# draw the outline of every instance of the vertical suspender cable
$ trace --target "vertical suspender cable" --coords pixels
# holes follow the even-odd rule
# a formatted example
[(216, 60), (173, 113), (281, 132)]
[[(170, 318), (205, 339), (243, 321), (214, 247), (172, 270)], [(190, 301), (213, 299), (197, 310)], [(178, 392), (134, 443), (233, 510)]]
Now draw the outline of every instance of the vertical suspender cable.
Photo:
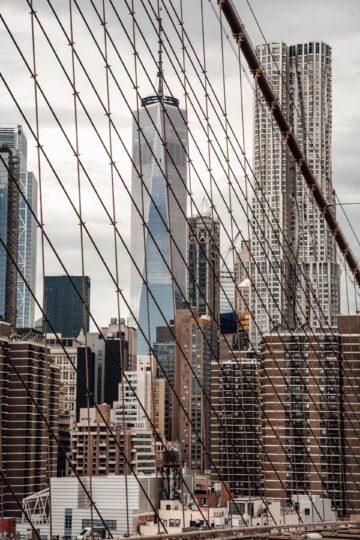
[[(31, 31), (32, 49), (33, 71), (34, 89), (36, 136), (37, 142), (36, 146), (37, 150), (37, 168), (39, 188), (39, 202), (40, 212), (41, 234), (41, 259), (43, 295), (42, 296), (42, 305), (44, 310), (46, 310), (45, 273), (45, 253), (44, 230), (44, 216), (43, 193), (42, 170), (41, 162), (40, 143), (39, 105), (38, 100), (37, 75), (36, 48), (36, 40), (34, 18), (35, 13), (33, 5), (33, 0), (31, 0), (30, 10), (31, 20)], [(48, 433), (47, 444), (47, 468), (49, 495), (49, 527), (50, 539), (52, 539), (52, 507), (51, 486), (52, 464), (52, 443), (50, 433)], [(49, 388), (50, 379), (49, 368), (50, 359), (48, 355), (47, 340), (47, 327), (44, 325), (43, 330), (45, 334), (44, 344), (45, 380), (45, 391), (46, 399), (49, 400), (50, 393)], [(52, 404), (48, 403), (47, 411), (48, 419), (51, 423), (50, 415), (51, 405)], [(45, 405), (44, 396), (43, 397), (43, 406)]]
[[(236, 281), (236, 262), (238, 255), (236, 248), (234, 230), (234, 223), (232, 199), (232, 183), (230, 165), (229, 138), (228, 128), (227, 95), (225, 66), (224, 47), (222, 27), (222, 13), (219, 9), (220, 48), (221, 50), (221, 64), (222, 80), (223, 102), (223, 112), (225, 129), (224, 133), (225, 137), (225, 147), (228, 188), (229, 214), (230, 222), (230, 228), (233, 277)], [(240, 328), (237, 320), (236, 325), (237, 349), (238, 353), (239, 371), (242, 377), (244, 366), (241, 361), (240, 348)], [(245, 446), (245, 461), (247, 470), (248, 484), (250, 488), (250, 472), (248, 446), (248, 439), (245, 435), (244, 448)], [(236, 315), (236, 319), (238, 319), (236, 297), (232, 308)], [(246, 413), (244, 392), (241, 396), (244, 408), (244, 421), (246, 418)], [(248, 195), (246, 191), (246, 209), (248, 212)], [(241, 107), (241, 119), (243, 127), (243, 110)], [(250, 512), (250, 526), (252, 526), (252, 516)], [(249, 499), (251, 504), (251, 491), (249, 491)], [(234, 282), (234, 291), (236, 296), (236, 287)], [(247, 179), (244, 187), (247, 187)]]
[[(103, 32), (104, 42), (105, 68), (106, 90), (106, 99), (108, 126), (108, 137), (110, 164), (111, 196), (112, 194), (112, 219), (115, 266), (116, 293), (117, 311), (118, 330), (119, 350), (119, 360), (121, 392), (122, 422), (124, 451), (126, 454), (126, 435), (125, 406), (125, 390), (124, 385), (125, 371), (124, 350), (121, 326), (121, 313), (119, 287), (120, 289), (119, 276), (118, 245), (116, 230), (117, 219), (116, 210), (116, 203), (114, 177), (113, 140), (112, 139), (112, 125), (110, 120), (111, 112), (111, 106), (109, 76), (108, 50), (106, 26), (107, 24), (106, 17), (106, 0), (102, 0)], [(128, 469), (124, 459), (125, 502), (126, 516), (126, 535), (130, 536), (129, 519), (128, 482)]]
[[(86, 450), (87, 452), (87, 465), (89, 477), (89, 490), (92, 499), (93, 497), (92, 487), (93, 465), (93, 454), (94, 442), (91, 432), (90, 407), (90, 400), (89, 391), (90, 393), (89, 360), (87, 334), (88, 330), (87, 325), (87, 313), (86, 306), (87, 302), (86, 297), (85, 267), (84, 248), (82, 206), (82, 193), (80, 163), (78, 123), (77, 99), (78, 93), (76, 85), (76, 77), (74, 47), (74, 35), (72, 5), (72, 0), (69, 0), (70, 30), (71, 63), (72, 71), (73, 100), (74, 112), (75, 142), (76, 172), (77, 178), (80, 238), (81, 273), (82, 283), (82, 290), (81, 294), (82, 300), (83, 327), (84, 337), (85, 380), (88, 391), (86, 396), (87, 410), (87, 422), (89, 446)], [(94, 525), (93, 504), (90, 505), (91, 528), (91, 537), (93, 537)]]

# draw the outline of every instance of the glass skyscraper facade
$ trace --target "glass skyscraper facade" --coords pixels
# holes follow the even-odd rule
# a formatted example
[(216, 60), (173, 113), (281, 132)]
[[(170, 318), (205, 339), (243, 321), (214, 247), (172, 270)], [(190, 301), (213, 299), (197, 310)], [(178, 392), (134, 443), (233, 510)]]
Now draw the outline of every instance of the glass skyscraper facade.
[[(37, 202), (37, 182), (33, 173), (27, 171), (27, 141), (21, 126), (7, 125), (0, 125), (0, 152), (4, 161), (0, 160), (0, 233), (9, 253), (9, 258), (4, 248), (0, 245), (0, 318), (7, 320), (18, 327), (29, 327), (34, 325), (34, 310), (35, 302), (28, 287), (35, 293), (36, 269), (36, 223), (24, 199), (20, 194), (16, 182), (32, 209), (36, 214)], [(11, 263), (11, 258), (16, 262), (26, 281), (24, 281), (18, 273), (15, 264)]]
[[(138, 332), (138, 354), (147, 354), (150, 346), (156, 339), (156, 328), (170, 322), (174, 317), (176, 307), (180, 305), (185, 288), (186, 233), (186, 153), (187, 143), (186, 112), (180, 109), (178, 101), (174, 98), (158, 96), (144, 98), (139, 114), (139, 121), (141, 135), (135, 120), (133, 126), (133, 147), (132, 194), (134, 201), (131, 211), (131, 251), (135, 263), (131, 264), (130, 285), (130, 304), (134, 315), (131, 319), (131, 325), (142, 328)], [(147, 228), (143, 226), (143, 220), (147, 224)], [(150, 294), (145, 283), (147, 281)]]
[[(50, 333), (54, 332), (61, 333), (63, 337), (74, 338), (78, 337), (82, 329), (85, 333), (89, 331), (89, 316), (87, 312), (85, 323), (83, 317), (83, 306), (81, 301), (82, 291), (82, 276), (65, 276), (45, 276), (45, 312), (53, 328), (48, 324), (45, 330)], [(85, 302), (90, 310), (90, 278), (85, 275)], [(75, 286), (80, 295), (75, 291)]]
[(34, 323), (35, 301), (28, 287), (35, 292), (36, 276), (36, 248), (37, 226), (36, 221), (30, 209), (37, 215), (37, 180), (32, 172), (20, 173), (20, 185), (22, 192), (28, 203), (27, 205), (22, 195), (19, 199), (19, 215), (18, 238), (18, 263), (19, 269), (25, 277), (24, 281), (19, 274), (17, 280), (17, 304), (16, 327), (33, 327)]

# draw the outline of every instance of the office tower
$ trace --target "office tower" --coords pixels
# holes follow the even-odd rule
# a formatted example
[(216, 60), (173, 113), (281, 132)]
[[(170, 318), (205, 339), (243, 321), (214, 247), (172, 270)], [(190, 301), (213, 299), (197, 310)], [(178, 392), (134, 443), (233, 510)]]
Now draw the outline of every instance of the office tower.
[(258, 360), (246, 351), (239, 351), (237, 333), (230, 333), (220, 335), (220, 342), (219, 349), (220, 361), (212, 363), (211, 397), (213, 406), (211, 414), (211, 455), (215, 465), (234, 496), (258, 496), (264, 494), (262, 473), (261, 454), (261, 416)]
[(266, 335), (260, 349), (261, 355), (260, 381), (262, 409), (262, 435), (264, 447), (263, 463), (265, 492), (267, 497), (285, 499), (297, 494), (307, 492), (316, 495), (329, 497), (340, 515), (344, 514), (344, 483), (341, 381), (342, 376), (340, 363), (341, 343), (339, 335), (316, 334), (309, 336), (304, 333), (290, 334)]
[(359, 387), (360, 373), (360, 316), (358, 312), (356, 315), (341, 315), (338, 320), (339, 326), (339, 331), (342, 347), (342, 371), (343, 389), (342, 396), (344, 411), (343, 423), (344, 443), (344, 457), (345, 465), (344, 469), (345, 493), (345, 506), (347, 515), (360, 513), (360, 494), (359, 490), (360, 480), (359, 455), (360, 457), (360, 442), (359, 435), (360, 427), (359, 423), (360, 407)]
[(6, 247), (0, 244), (0, 320), (4, 320), (15, 326), (16, 320), (17, 278), (17, 271), (16, 266), (17, 262), (19, 207), (19, 193), (14, 182), (19, 182), (20, 171), (19, 166), (19, 159), (16, 153), (11, 150), (7, 145), (0, 148), (0, 236)]
[[(5, 163), (0, 158), (0, 188), (1, 192), (0, 203), (0, 232), (3, 239), (7, 239), (7, 246), (11, 255), (7, 262), (7, 271), (4, 265), (6, 258), (6, 250), (0, 245), (0, 266), (2, 277), (0, 284), (0, 317), (5, 318), (5, 311), (4, 294), (7, 298), (7, 308), (11, 313), (6, 318), (18, 327), (32, 327), (34, 323), (34, 316), (35, 300), (30, 291), (35, 294), (36, 276), (36, 239), (37, 231), (36, 222), (31, 210), (36, 214), (37, 210), (37, 182), (33, 172), (27, 172), (27, 141), (21, 126), (4, 125), (0, 127), (0, 151)], [(15, 264), (11, 264), (11, 257), (13, 258), (24, 278), (17, 272)], [(18, 193), (20, 188), (22, 194)]]
[[(58, 432), (59, 393), (59, 369), (51, 364), (40, 333), (36, 332), (12, 335), (10, 341), (10, 326), (6, 323), (0, 323), (0, 367), (2, 374), (0, 385), (1, 393), (0, 423), (1, 441), (1, 468), (12, 489), (20, 501), (25, 497), (47, 487), (49, 475), (56, 475), (57, 467), (57, 446), (54, 438), (49, 433), (43, 417), (47, 419), (51, 429), (56, 437)], [(1, 502), (0, 513), (6, 517), (21, 517), (22, 512), (6, 483), (0, 482)], [(26, 383), (27, 387), (31, 394), (24, 388), (22, 381)]]
[[(131, 208), (131, 252), (141, 276), (133, 263), (131, 267), (130, 284), (130, 303), (134, 316), (131, 321), (131, 325), (140, 327), (147, 339), (138, 330), (138, 354), (146, 354), (150, 351), (148, 341), (152, 344), (156, 339), (156, 327), (161, 326), (174, 319), (174, 314), (185, 293), (186, 227), (186, 156), (187, 140), (186, 113), (180, 107), (177, 99), (163, 95), (162, 88), (161, 76), (158, 95), (144, 98), (139, 113), (140, 131), (135, 121), (133, 125), (133, 143), (132, 196), (135, 202)], [(153, 297), (148, 293), (144, 280), (146, 280)], [(141, 210), (146, 227), (136, 208)], [(172, 239), (169, 233), (170, 228)]]
[[(217, 333), (217, 324), (206, 315), (194, 319), (189, 309), (179, 309), (175, 317), (176, 348), (175, 365), (175, 388), (179, 398), (173, 400), (173, 413), (172, 432), (173, 440), (178, 440), (180, 444), (181, 461), (190, 468), (204, 473), (210, 467), (210, 408), (211, 372), (211, 360), (218, 354)], [(179, 406), (179, 402), (183, 405), (184, 409)]]
[[(87, 311), (84, 319), (82, 299), (82, 276), (65, 276), (45, 276), (45, 313), (51, 324), (46, 324), (46, 331), (50, 333), (54, 332), (59, 333), (68, 338), (72, 337), (77, 339), (82, 329), (85, 333), (89, 331), (89, 315)], [(87, 307), (90, 309), (90, 278), (85, 275), (85, 299)]]
[(36, 250), (37, 224), (32, 212), (37, 216), (37, 180), (32, 172), (20, 173), (20, 187), (25, 199), (20, 195), (19, 200), (18, 251), (18, 267), (24, 278), (24, 280), (19, 274), (17, 280), (17, 313), (16, 326), (19, 328), (34, 327), (35, 300), (33, 294), (35, 294), (36, 278)]
[[(339, 268), (337, 264), (334, 238), (308, 192), (301, 174), (276, 126), (271, 114), (257, 88), (254, 121), (254, 168), (257, 181), (253, 185), (255, 192), (252, 203), (254, 215), (254, 227), (251, 240), (251, 249), (257, 264), (252, 264), (252, 274), (255, 284), (252, 294), (254, 318), (260, 328), (260, 332), (252, 325), (253, 340), (258, 344), (261, 332), (269, 333), (275, 328), (293, 329), (304, 323), (318, 331), (320, 324), (336, 328), (339, 303)], [(273, 43), (257, 47), (257, 53), (267, 73), (281, 105), (293, 128), (295, 134), (304, 150), (305, 156), (330, 204), (333, 204), (331, 153), (332, 107), (331, 76), (331, 48), (324, 43), (312, 42), (289, 46), (282, 43)], [(315, 301), (311, 291), (315, 292), (319, 305)], [(307, 133), (312, 138), (312, 144), (307, 138)]]
[[(80, 408), (87, 407), (86, 392), (80, 378), (86, 381), (86, 364), (88, 369), (89, 384), (92, 394), (97, 404), (105, 403), (112, 405), (118, 398), (118, 387), (121, 380), (121, 363), (126, 371), (131, 367), (136, 366), (136, 329), (125, 325), (123, 318), (119, 324), (116, 318), (112, 318), (108, 326), (101, 327), (101, 333), (95, 332), (91, 332), (87, 334), (87, 355), (85, 346), (77, 347), (77, 353), (78, 373), (82, 376), (77, 378), (76, 395), (76, 414), (78, 420)], [(78, 338), (84, 342), (84, 338), (80, 336)]]
[(169, 328), (166, 326), (156, 328), (156, 341), (153, 346), (154, 354), (157, 359), (157, 364), (156, 368), (158, 380), (165, 380), (164, 419), (164, 434), (167, 441), (173, 440), (172, 433), (172, 414), (173, 392), (172, 385), (174, 385), (175, 379), (175, 340), (174, 335), (175, 329), (173, 323)]
[(219, 317), (220, 271), (220, 225), (218, 221), (213, 219), (209, 213), (204, 213), (188, 219), (188, 251), (187, 294), (187, 298), (191, 307), (196, 309), (198, 316), (207, 315), (218, 322)]

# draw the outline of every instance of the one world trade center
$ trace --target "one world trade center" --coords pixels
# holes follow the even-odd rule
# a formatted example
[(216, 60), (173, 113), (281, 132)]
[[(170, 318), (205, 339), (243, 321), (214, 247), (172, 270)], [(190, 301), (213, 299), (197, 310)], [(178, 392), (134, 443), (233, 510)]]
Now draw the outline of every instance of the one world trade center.
[(185, 111), (179, 108), (179, 102), (176, 98), (163, 95), (162, 75), (160, 70), (158, 94), (143, 99), (139, 113), (134, 112), (133, 133), (132, 201), (131, 216), (131, 252), (135, 262), (131, 263), (130, 286), (130, 303), (133, 313), (132, 324), (138, 327), (138, 354), (148, 354), (150, 347), (156, 339), (156, 328), (168, 324), (174, 317), (176, 308), (180, 305), (185, 291), (186, 227), (186, 171), (187, 131)]

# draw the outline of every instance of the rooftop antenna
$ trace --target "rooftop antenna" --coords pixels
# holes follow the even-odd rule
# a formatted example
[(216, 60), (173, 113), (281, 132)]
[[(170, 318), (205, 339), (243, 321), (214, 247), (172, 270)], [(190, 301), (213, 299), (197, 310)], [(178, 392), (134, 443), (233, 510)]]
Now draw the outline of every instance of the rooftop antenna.
[(162, 43), (163, 45), (162, 36), (162, 20), (160, 16), (161, 10), (162, 9), (159, 5), (159, 1), (158, 3), (158, 42), (159, 46), (158, 55), (158, 97), (162, 98), (164, 96), (163, 77), (163, 67), (162, 52), (163, 54), (162, 48), (163, 50)]

